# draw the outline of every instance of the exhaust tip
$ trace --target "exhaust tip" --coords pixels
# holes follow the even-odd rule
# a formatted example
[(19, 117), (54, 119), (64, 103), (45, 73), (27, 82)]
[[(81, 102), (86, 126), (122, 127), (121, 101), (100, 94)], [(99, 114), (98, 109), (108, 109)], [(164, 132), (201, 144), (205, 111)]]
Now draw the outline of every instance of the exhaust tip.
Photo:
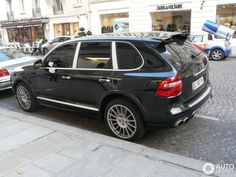
[(181, 126), (180, 125), (184, 124), (184, 121), (182, 120), (178, 120), (177, 122), (176, 120), (175, 127)]

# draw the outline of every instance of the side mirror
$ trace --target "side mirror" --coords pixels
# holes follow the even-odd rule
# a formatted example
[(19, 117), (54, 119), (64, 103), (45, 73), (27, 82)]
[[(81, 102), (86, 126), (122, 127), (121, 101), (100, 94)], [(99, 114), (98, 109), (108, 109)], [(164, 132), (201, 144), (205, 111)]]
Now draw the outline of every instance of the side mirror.
[(39, 69), (39, 68), (43, 67), (43, 63), (41, 59), (36, 61), (35, 61), (33, 65), (35, 69)]

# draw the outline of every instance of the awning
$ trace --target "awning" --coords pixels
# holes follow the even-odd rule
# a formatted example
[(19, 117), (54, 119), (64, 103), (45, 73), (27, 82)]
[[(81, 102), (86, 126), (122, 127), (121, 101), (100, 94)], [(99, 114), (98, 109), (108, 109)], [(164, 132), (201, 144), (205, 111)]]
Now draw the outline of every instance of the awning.
[(24, 27), (37, 26), (42, 26), (42, 24), (48, 23), (48, 18), (39, 18), (35, 19), (25, 19), (19, 20), (9, 21), (5, 21), (0, 23), (1, 25), (1, 27), (6, 28), (20, 28)]

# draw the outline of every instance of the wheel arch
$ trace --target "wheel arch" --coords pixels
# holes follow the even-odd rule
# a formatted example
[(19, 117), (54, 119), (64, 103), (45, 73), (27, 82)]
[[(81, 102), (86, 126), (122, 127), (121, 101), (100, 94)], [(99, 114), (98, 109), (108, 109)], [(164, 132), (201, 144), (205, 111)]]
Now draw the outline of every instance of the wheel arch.
[(19, 83), (22, 83), (26, 85), (30, 90), (35, 97), (36, 95), (36, 94), (29, 82), (23, 79), (19, 78), (20, 79), (15, 80), (13, 84), (12, 85), (12, 89), (15, 95), (16, 87)]
[(103, 97), (100, 105), (99, 108), (102, 118), (104, 121), (104, 116), (103, 118), (104, 112), (106, 107), (109, 103), (110, 102), (115, 99), (121, 98), (126, 99), (126, 100), (131, 102), (140, 112), (144, 121), (145, 121), (145, 110), (143, 106), (140, 101), (136, 98), (130, 95), (120, 92), (113, 92), (108, 94)]

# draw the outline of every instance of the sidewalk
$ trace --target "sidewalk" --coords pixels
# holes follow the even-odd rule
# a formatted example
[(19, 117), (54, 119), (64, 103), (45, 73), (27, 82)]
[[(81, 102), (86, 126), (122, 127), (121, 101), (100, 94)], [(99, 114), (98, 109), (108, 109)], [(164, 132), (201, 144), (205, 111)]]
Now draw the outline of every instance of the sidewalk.
[(205, 177), (202, 171), (202, 167), (205, 162), (150, 148), (137, 144), (102, 135), (70, 126), (47, 120), (37, 117), (0, 108), (0, 177), (157, 177)]

